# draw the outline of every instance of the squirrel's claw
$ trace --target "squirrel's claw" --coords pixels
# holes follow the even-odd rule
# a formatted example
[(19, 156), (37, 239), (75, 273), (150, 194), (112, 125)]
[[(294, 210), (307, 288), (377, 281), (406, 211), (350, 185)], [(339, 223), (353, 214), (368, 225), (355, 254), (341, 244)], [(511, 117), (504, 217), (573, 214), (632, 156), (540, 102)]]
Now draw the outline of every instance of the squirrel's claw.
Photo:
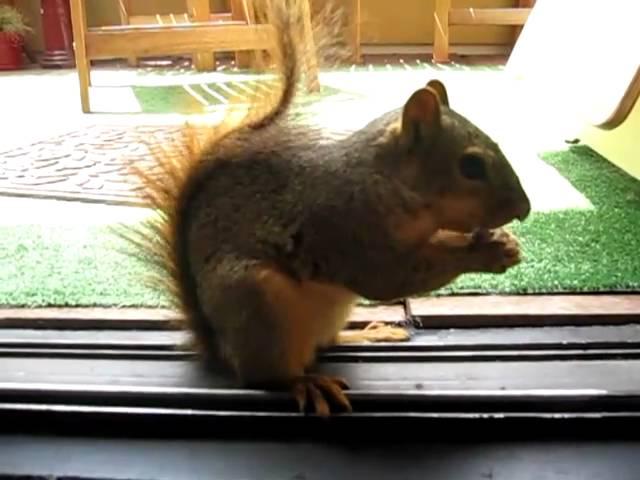
[(350, 402), (343, 391), (349, 388), (347, 382), (342, 378), (323, 375), (305, 375), (296, 380), (292, 386), (292, 393), (302, 413), (306, 412), (308, 403), (311, 403), (316, 415), (323, 417), (327, 417), (331, 415), (331, 411), (328, 400), (336, 404), (342, 409), (348, 412), (352, 411)]

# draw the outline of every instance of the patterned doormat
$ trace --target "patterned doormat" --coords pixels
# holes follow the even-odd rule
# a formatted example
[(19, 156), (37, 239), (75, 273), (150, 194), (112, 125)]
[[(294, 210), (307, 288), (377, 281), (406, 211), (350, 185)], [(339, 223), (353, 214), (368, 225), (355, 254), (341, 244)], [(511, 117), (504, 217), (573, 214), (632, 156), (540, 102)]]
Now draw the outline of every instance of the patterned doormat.
[(126, 205), (142, 205), (136, 186), (127, 176), (128, 165), (133, 162), (149, 162), (152, 145), (164, 145), (179, 138), (181, 125), (112, 126), (102, 125), (87, 127), (12, 150), (0, 152), (0, 194), (66, 200), (75, 200)]
[[(138, 206), (143, 205), (136, 185), (128, 175), (128, 166), (133, 163), (141, 164), (148, 163), (151, 169), (151, 149), (155, 146), (164, 146), (180, 141), (183, 124), (166, 125), (93, 125), (6, 151), (0, 151), (0, 195), (25, 196), (35, 198), (67, 200)], [(321, 129), (322, 138), (335, 139), (345, 136), (356, 128), (356, 123)], [(298, 122), (321, 127), (317, 120), (315, 107), (307, 107), (292, 113)], [(317, 104), (330, 110), (341, 102), (336, 101)], [(357, 105), (353, 100), (349, 105)], [(365, 108), (360, 109), (366, 114)]]

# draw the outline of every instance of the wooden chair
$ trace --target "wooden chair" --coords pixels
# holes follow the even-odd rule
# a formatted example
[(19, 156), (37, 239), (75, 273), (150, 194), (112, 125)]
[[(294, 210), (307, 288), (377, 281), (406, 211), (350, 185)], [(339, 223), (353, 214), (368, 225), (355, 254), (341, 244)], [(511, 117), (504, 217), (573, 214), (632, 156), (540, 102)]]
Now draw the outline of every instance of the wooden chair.
[[(88, 114), (91, 110), (89, 94), (91, 61), (96, 59), (125, 58), (132, 59), (145, 56), (190, 54), (195, 55), (200, 69), (210, 69), (214, 68), (213, 51), (233, 51), (238, 52), (270, 50), (275, 44), (275, 32), (270, 24), (253, 24), (227, 17), (212, 17), (208, 5), (208, 0), (188, 0), (190, 13), (188, 22), (181, 20), (168, 23), (158, 23), (156, 16), (151, 24), (144, 23), (88, 28), (87, 23), (85, 0), (70, 0), (72, 23), (75, 47), (76, 65), (79, 77), (82, 111)], [(305, 55), (307, 78), (307, 89), (311, 91), (319, 90), (318, 69), (314, 54)], [(305, 20), (302, 26), (305, 35), (313, 48), (310, 11), (308, 1), (304, 0), (302, 4), (306, 11)], [(249, 12), (247, 17), (253, 14)]]
[[(219, 24), (232, 25), (249, 25), (255, 23), (253, 8), (253, 2), (246, 0), (230, 0), (230, 11), (221, 13), (211, 13), (209, 0), (186, 0), (186, 12), (163, 14), (131, 15), (133, 0), (119, 0), (119, 11), (122, 25), (171, 25), (191, 23), (193, 21), (208, 21)], [(195, 52), (193, 56), (193, 63), (195, 68), (200, 71), (209, 71), (215, 69), (215, 51), (210, 54)], [(243, 67), (248, 65), (248, 61), (243, 52), (236, 52), (236, 64)], [(133, 56), (128, 59), (129, 66), (138, 66), (137, 57)]]
[(434, 16), (434, 34), (433, 61), (437, 63), (449, 62), (449, 27), (453, 25), (506, 25), (520, 27), (525, 24), (535, 0), (517, 0), (517, 6), (513, 8), (451, 8), (451, 0), (436, 0)]
[(361, 0), (351, 0), (351, 18), (350, 20), (352, 32), (351, 37), (353, 56), (353, 62), (357, 64), (362, 63), (361, 36)]

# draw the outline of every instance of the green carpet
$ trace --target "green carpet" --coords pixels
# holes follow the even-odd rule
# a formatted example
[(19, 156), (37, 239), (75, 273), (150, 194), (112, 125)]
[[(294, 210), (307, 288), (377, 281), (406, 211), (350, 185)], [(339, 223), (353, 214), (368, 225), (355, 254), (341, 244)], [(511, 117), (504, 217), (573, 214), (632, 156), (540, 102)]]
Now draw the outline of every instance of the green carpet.
[[(193, 114), (203, 113), (230, 103), (242, 103), (248, 101), (248, 96), (267, 88), (265, 83), (259, 80), (248, 80), (236, 81), (230, 79), (226, 81), (210, 83), (195, 83), (182, 85), (152, 86), (137, 86), (131, 87), (143, 113), (170, 113)], [(323, 85), (320, 92), (309, 94), (299, 95), (295, 102), (294, 108), (301, 108), (309, 104), (322, 100), (336, 99), (339, 95), (350, 99), (356, 96), (344, 93), (335, 88)]]
[[(170, 113), (193, 114), (205, 113), (228, 103), (241, 103), (246, 96), (260, 90), (266, 85), (257, 72), (246, 70), (235, 70), (227, 69), (217, 74), (216, 81), (203, 83), (190, 78), (198, 74), (192, 71), (177, 72), (172, 69), (165, 70), (154, 68), (148, 73), (157, 77), (171, 77), (177, 75), (183, 75), (179, 84), (161, 85), (138, 85), (130, 87), (142, 113)], [(322, 70), (323, 74), (344, 73), (423, 72), (426, 78), (444, 71), (468, 72), (501, 71), (504, 67), (500, 65), (482, 65), (464, 66), (456, 64), (443, 65), (428, 63), (417, 60), (409, 63), (378, 65), (354, 65), (350, 67), (326, 68)], [(294, 106), (301, 107), (318, 100), (334, 99), (339, 96), (343, 99), (356, 97), (354, 93), (323, 85), (321, 92), (310, 94), (301, 89)]]
[[(579, 146), (563, 151), (544, 154), (543, 158), (591, 202), (594, 208), (543, 212), (534, 212), (525, 223), (513, 227), (522, 242), (525, 258), (522, 264), (503, 275), (468, 275), (435, 294), (454, 294), (474, 292), (518, 293), (630, 291), (640, 289), (640, 263), (636, 260), (640, 247), (640, 183), (586, 147)], [(117, 242), (104, 227), (64, 226), (0, 226), (0, 304), (23, 306), (166, 306), (165, 299), (141, 285), (144, 270), (138, 263), (116, 252)]]

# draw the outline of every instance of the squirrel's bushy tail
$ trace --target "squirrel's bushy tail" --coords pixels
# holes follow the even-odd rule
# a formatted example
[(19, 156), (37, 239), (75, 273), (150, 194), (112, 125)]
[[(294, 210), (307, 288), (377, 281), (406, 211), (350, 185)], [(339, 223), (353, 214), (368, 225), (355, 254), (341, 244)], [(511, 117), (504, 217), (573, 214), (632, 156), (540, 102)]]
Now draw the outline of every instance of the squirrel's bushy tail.
[(334, 18), (326, 14), (320, 17), (320, 25), (315, 24), (314, 37), (308, 38), (303, 27), (306, 6), (299, 0), (263, 0), (256, 3), (257, 13), (275, 28), (275, 49), (269, 52), (275, 72), (268, 88), (261, 88), (244, 106), (228, 108), (222, 121), (213, 127), (185, 125), (178, 140), (168, 145), (153, 145), (151, 163), (131, 166), (131, 178), (137, 181), (142, 199), (153, 211), (153, 215), (142, 224), (121, 226), (114, 232), (127, 243), (126, 253), (135, 257), (150, 269), (150, 284), (169, 300), (172, 308), (181, 313), (190, 328), (201, 328), (208, 323), (196, 319), (200, 314), (195, 284), (188, 267), (184, 222), (187, 214), (185, 206), (196, 179), (204, 148), (215, 155), (215, 144), (228, 134), (241, 127), (263, 128), (277, 121), (286, 114), (294, 100), (297, 84), (301, 74), (307, 74), (307, 55), (320, 53), (321, 58), (329, 58), (328, 49), (338, 52), (333, 43), (326, 41), (337, 29), (326, 21)]

